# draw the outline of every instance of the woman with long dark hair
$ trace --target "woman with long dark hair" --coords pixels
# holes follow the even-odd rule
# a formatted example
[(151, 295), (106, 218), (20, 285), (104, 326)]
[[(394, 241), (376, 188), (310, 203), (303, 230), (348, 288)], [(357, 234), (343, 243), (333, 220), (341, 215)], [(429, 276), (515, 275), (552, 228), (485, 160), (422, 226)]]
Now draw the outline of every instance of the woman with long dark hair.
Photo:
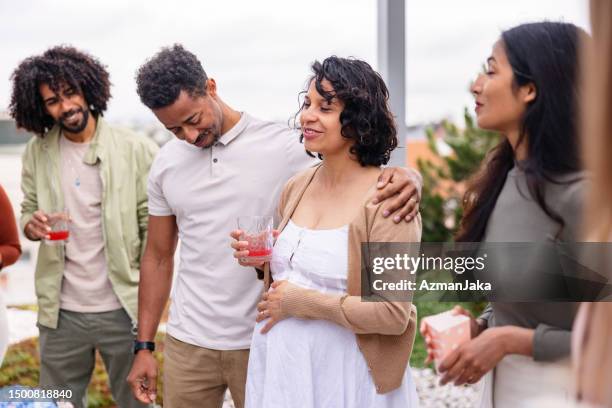
[[(464, 199), (464, 214), (456, 239), (462, 242), (531, 242), (578, 241), (580, 234), (580, 219), (584, 185), (577, 132), (578, 112), (578, 47), (583, 31), (572, 24), (549, 22), (522, 24), (502, 33), (487, 61), (486, 72), (478, 76), (471, 88), (476, 104), (476, 113), (479, 127), (500, 132), (503, 137), (499, 145), (489, 153), (480, 170), (469, 183)], [(478, 382), (485, 374), (495, 372), (486, 379), (488, 392), (483, 400), (483, 406), (492, 405), (496, 407), (521, 406), (527, 400), (549, 396), (569, 398), (571, 381), (569, 358), (571, 330), (577, 307), (575, 303), (510, 303), (492, 302), (483, 315), (476, 319), (471, 316), (472, 339), (450, 354), (441, 364), (442, 383), (453, 382), (457, 385)], [(523, 264), (527, 270), (542, 270), (542, 259), (535, 253), (526, 255)], [(459, 313), (470, 314), (460, 308), (455, 308)], [(433, 354), (433, 345), (429, 343), (429, 352)]]
[[(408, 365), (416, 328), (416, 309), (409, 301), (393, 302), (383, 293), (363, 293), (361, 285), (361, 260), (371, 255), (361, 252), (361, 242), (419, 242), (421, 235), (420, 215), (409, 223), (398, 225), (384, 217), (380, 204), (372, 202), (382, 165), (387, 163), (391, 152), (397, 145), (396, 127), (388, 105), (388, 90), (381, 77), (364, 61), (334, 57), (312, 64), (313, 70), (299, 115), (305, 150), (322, 156), (321, 164), (295, 176), (286, 184), (279, 201), (279, 212), (282, 219), (270, 266), (273, 283), (263, 295), (251, 346), (246, 389), (246, 407), (342, 408), (413, 407), (418, 404), (415, 385)], [(247, 256), (246, 242), (234, 240), (235, 257), (239, 260)], [(362, 301), (361, 295), (373, 295), (378, 301)], [(233, 237), (240, 237), (239, 231), (234, 231)]]

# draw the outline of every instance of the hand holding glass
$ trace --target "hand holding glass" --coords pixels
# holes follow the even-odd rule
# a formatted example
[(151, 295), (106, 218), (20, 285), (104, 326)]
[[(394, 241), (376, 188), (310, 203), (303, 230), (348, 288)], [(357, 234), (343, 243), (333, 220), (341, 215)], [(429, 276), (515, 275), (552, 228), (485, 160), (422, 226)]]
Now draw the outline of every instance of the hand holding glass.
[(69, 231), (68, 224), (70, 220), (69, 213), (67, 209), (55, 211), (46, 214), (48, 226), (52, 229), (48, 233), (49, 238), (44, 240), (47, 245), (58, 245), (67, 242), (69, 237)]
[(239, 240), (248, 242), (248, 247), (246, 248), (249, 252), (246, 261), (253, 262), (266, 262), (271, 261), (273, 244), (273, 216), (241, 216), (237, 218), (238, 227), (242, 232)]

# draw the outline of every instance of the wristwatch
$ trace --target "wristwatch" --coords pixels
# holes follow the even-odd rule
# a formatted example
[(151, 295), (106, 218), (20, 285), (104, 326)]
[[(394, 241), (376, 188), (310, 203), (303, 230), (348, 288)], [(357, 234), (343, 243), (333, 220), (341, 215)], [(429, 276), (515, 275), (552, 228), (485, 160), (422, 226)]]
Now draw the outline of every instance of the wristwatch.
[(155, 351), (155, 343), (150, 341), (142, 341), (134, 340), (133, 345), (133, 350), (134, 354), (136, 354), (141, 350), (150, 350), (151, 352)]

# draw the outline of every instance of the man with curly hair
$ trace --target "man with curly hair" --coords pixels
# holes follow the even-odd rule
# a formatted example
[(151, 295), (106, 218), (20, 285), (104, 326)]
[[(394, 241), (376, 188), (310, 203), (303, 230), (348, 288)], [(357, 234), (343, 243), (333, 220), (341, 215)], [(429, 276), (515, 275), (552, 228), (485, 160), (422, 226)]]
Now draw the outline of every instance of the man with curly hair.
[[(139, 407), (144, 405), (133, 398), (125, 380), (133, 357), (132, 348), (137, 318), (137, 297), (141, 251), (147, 236), (148, 211), (146, 189), (148, 171), (158, 148), (152, 141), (129, 130), (109, 125), (103, 119), (110, 95), (109, 73), (97, 59), (72, 47), (59, 46), (24, 60), (12, 74), (13, 86), (10, 111), (18, 126), (36, 134), (28, 144), (23, 155), (22, 187), (23, 193), (21, 226), (27, 239), (41, 242), (39, 247), (35, 283), (39, 309), (38, 316), (41, 361), (40, 386), (72, 390), (71, 402), (78, 407), (86, 407), (86, 392), (94, 367), (96, 349), (101, 355), (108, 373), (113, 397), (120, 407)], [(50, 240), (51, 224), (55, 212), (66, 210), (70, 213), (69, 240), (59, 245)]]
[[(139, 326), (137, 339), (143, 346), (152, 343), (172, 285), (173, 259), (179, 235), (181, 239), (180, 264), (173, 289), (165, 346), (164, 371), (164, 407), (221, 407), (225, 392), (229, 388), (237, 408), (243, 407), (249, 349), (256, 316), (256, 306), (263, 288), (254, 273), (247, 273), (233, 260), (228, 234), (236, 228), (236, 217), (244, 215), (274, 215), (281, 189), (290, 177), (319, 161), (307, 155), (298, 140), (299, 134), (286, 126), (261, 120), (232, 108), (220, 98), (215, 80), (208, 77), (196, 56), (179, 45), (163, 49), (140, 68), (137, 74), (137, 91), (143, 103), (150, 108), (162, 124), (177, 137), (162, 148), (151, 169), (148, 183), (150, 236), (142, 260), (139, 302)], [(395, 215), (396, 222), (414, 217), (417, 211), (419, 175), (399, 169), (388, 169), (383, 176), (379, 200), (402, 192), (390, 200), (386, 210)], [(144, 403), (156, 399), (157, 362), (148, 349), (138, 351), (128, 379), (135, 396)]]

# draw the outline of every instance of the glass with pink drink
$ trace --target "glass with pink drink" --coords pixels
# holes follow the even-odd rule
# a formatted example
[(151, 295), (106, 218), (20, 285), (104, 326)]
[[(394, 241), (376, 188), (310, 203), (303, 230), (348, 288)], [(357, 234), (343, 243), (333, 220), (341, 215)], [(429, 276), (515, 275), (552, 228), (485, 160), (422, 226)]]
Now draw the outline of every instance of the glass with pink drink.
[(240, 216), (237, 220), (238, 228), (243, 232), (240, 237), (240, 241), (247, 241), (249, 253), (245, 260), (256, 262), (266, 262), (270, 261), (272, 257), (273, 239), (273, 216)]
[(67, 209), (62, 209), (60, 210), (55, 210), (47, 213), (47, 222), (51, 229), (48, 233), (49, 239), (45, 239), (45, 243), (48, 245), (59, 245), (68, 241), (70, 233), (69, 232), (69, 225), (70, 217)]

